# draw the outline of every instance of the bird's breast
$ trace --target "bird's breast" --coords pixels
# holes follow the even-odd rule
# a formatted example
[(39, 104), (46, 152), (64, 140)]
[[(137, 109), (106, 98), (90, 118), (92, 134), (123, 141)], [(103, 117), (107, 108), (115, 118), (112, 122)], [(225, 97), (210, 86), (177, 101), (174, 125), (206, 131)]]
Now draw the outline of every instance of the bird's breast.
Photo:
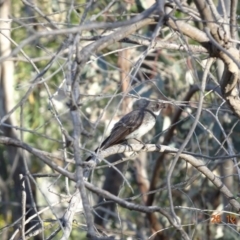
[(139, 138), (151, 130), (154, 126), (156, 122), (156, 119), (152, 116), (147, 114), (147, 117), (144, 118), (142, 124), (140, 124), (139, 128), (138, 128), (127, 136), (126, 139), (137, 138), (137, 139)]

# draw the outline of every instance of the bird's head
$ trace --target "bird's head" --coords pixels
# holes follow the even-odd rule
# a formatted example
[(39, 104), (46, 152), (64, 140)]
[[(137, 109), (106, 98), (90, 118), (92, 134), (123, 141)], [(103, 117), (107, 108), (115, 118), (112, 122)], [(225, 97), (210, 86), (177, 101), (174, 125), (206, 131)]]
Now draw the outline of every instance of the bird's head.
[(152, 111), (155, 115), (159, 115), (162, 109), (165, 108), (165, 104), (160, 102), (149, 102), (148, 106), (146, 108)]
[(155, 115), (159, 115), (162, 109), (165, 108), (165, 104), (156, 100), (152, 101), (146, 100), (147, 99), (142, 99), (137, 101), (137, 108), (144, 109), (148, 109), (152, 111)]

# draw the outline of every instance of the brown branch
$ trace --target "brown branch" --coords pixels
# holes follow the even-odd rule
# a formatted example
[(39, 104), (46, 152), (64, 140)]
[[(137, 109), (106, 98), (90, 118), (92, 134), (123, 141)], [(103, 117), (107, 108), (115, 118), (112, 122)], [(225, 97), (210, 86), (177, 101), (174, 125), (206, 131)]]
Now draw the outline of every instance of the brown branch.
[[(221, 87), (223, 95), (226, 100), (235, 114), (240, 118), (240, 103), (238, 86), (239, 80), (239, 70), (240, 66), (239, 62), (240, 58), (238, 52), (236, 48), (230, 47), (227, 49), (221, 45), (218, 41), (210, 36), (210, 32), (209, 34), (208, 32), (210, 40), (217, 50), (215, 53), (216, 53), (217, 57), (218, 57), (224, 62), (225, 66), (224, 72), (222, 76), (221, 83)], [(206, 29), (206, 33), (207, 31), (209, 29)]]
[(73, 218), (75, 214), (81, 200), (79, 196), (79, 192), (77, 191), (76, 191), (71, 198), (71, 199), (69, 202), (68, 208), (66, 210), (62, 218), (61, 219), (62, 227), (64, 231), (63, 230), (63, 235), (61, 239), (69, 239), (70, 233), (71, 235), (73, 220)]
[(210, 49), (210, 43), (208, 38), (206, 34), (202, 31), (182, 21), (178, 21), (177, 19), (173, 18), (169, 18), (165, 20), (165, 24), (174, 30), (175, 30), (186, 36), (187, 36), (194, 40), (198, 42), (205, 48), (208, 50)]
[(29, 145), (16, 139), (11, 138), (7, 137), (0, 137), (0, 144), (6, 145), (10, 145), (15, 147), (19, 147), (26, 150), (30, 153), (31, 153), (40, 159), (51, 168), (58, 172), (64, 176), (67, 177), (72, 180), (74, 179), (74, 175), (63, 168), (59, 166), (44, 154), (43, 154), (44, 152), (32, 147)]
[[(183, 110), (183, 108), (178, 108), (175, 113), (172, 119), (172, 123), (171, 126), (167, 132), (167, 133), (164, 138), (163, 145), (168, 145), (170, 142), (173, 136), (173, 132), (174, 132), (177, 125), (176, 124), (179, 120), (180, 117)], [(156, 164), (154, 167), (153, 177), (151, 181), (150, 189), (149, 190), (151, 191), (155, 189), (157, 185), (159, 178), (158, 180), (159, 173), (159, 169), (162, 163), (164, 158), (164, 154), (161, 154), (156, 162)], [(194, 85), (192, 86), (191, 86), (188, 92), (183, 100), (183, 102), (189, 102), (189, 101), (196, 92), (199, 91), (199, 87), (198, 85)], [(212, 86), (207, 85), (206, 90), (207, 91), (214, 90), (212, 91), (217, 91), (218, 95), (220, 93), (219, 90), (219, 88), (215, 88)], [(154, 197), (154, 195), (150, 195), (147, 202), (147, 205), (151, 205), (153, 201)]]
[[(211, 181), (219, 190), (221, 192), (226, 196), (229, 201), (230, 204), (234, 207), (237, 212), (240, 212), (240, 205), (234, 196), (222, 182), (222, 181), (213, 174), (212, 171), (207, 168), (202, 160), (199, 160), (193, 156), (190, 155), (186, 153), (182, 153), (181, 155), (180, 153), (180, 158), (181, 158), (189, 163), (197, 169)], [(105, 150), (99, 153), (98, 158), (100, 163), (102, 159), (106, 157), (117, 153), (130, 152), (134, 151), (135, 152), (145, 151), (148, 152), (154, 152), (156, 151), (162, 153), (168, 153), (175, 156), (175, 155), (179, 150), (180, 149), (170, 147), (165, 145), (159, 145), (159, 146), (152, 144), (146, 144), (144, 149), (142, 148), (142, 144), (133, 144), (129, 145), (116, 145)], [(89, 160), (95, 163), (91, 166), (95, 165), (96, 167), (96, 162), (93, 161), (93, 160)]]
[[(209, 29), (207, 28), (205, 28), (205, 31), (208, 37), (212, 44), (213, 47), (214, 45), (217, 50), (218, 48), (219, 55), (217, 52), (217, 56), (221, 58), (225, 63), (229, 62), (232, 66), (232, 64), (234, 64), (240, 69), (240, 65), (238, 61), (239, 60), (239, 56), (238, 53), (235, 53), (236, 49), (235, 48), (231, 48), (227, 49), (225, 48), (218, 42), (212, 36)], [(232, 67), (233, 69), (234, 65)]]
[[(189, 163), (197, 169), (211, 181), (219, 190), (221, 192), (226, 196), (230, 203), (234, 208), (238, 212), (240, 212), (240, 205), (233, 195), (217, 176), (213, 174), (211, 170), (207, 167), (203, 161), (196, 158), (186, 153), (182, 153), (180, 156), (181, 158)], [(101, 152), (98, 156), (100, 160), (109, 156), (117, 153), (132, 152), (138, 152), (142, 151), (149, 152), (153, 152), (168, 153), (175, 156), (179, 149), (163, 145), (146, 144), (144, 149), (142, 144), (132, 144), (130, 145), (116, 145), (109, 148)], [(47, 159), (39, 154), (35, 149), (29, 146), (29, 145), (18, 140), (6, 137), (0, 137), (0, 144), (9, 145), (22, 148), (26, 150), (34, 155), (38, 157), (45, 163), (61, 174), (67, 177), (71, 180), (75, 182), (76, 181), (75, 174), (72, 174), (63, 169), (56, 164), (51, 162), (51, 160)], [(86, 181), (85, 186), (87, 187), (91, 186)]]
[[(105, 48), (123, 38), (140, 28), (146, 24), (144, 20), (141, 23), (139, 20), (147, 17), (154, 11), (153, 6), (147, 10), (133, 18), (135, 22), (137, 18), (138, 19), (139, 22), (131, 25), (127, 27), (123, 27), (112, 34), (110, 34), (84, 47), (80, 52), (78, 47), (76, 44), (76, 57), (72, 67), (73, 71), (73, 76), (71, 80), (72, 92), (72, 103), (70, 108), (73, 121), (74, 131), (74, 140), (73, 144), (74, 152), (74, 157), (77, 164), (76, 171), (76, 175), (77, 185), (81, 194), (84, 211), (85, 212), (89, 235), (92, 236), (94, 235), (93, 220), (90, 210), (90, 206), (86, 194), (83, 181), (83, 175), (82, 162), (80, 157), (79, 144), (79, 138), (81, 130), (81, 123), (78, 112), (78, 103), (80, 95), (79, 88), (78, 80), (85, 65), (90, 56), (94, 53), (100, 50)], [(80, 38), (79, 37), (77, 41), (78, 43)], [(133, 21), (133, 19), (130, 20)], [(146, 19), (148, 21), (150, 20)]]
[[(160, 213), (167, 218), (170, 223), (173, 226), (178, 230), (179, 230), (182, 235), (183, 238), (185, 239), (189, 239), (188, 235), (186, 233), (181, 226), (178, 226), (173, 220), (170, 214), (165, 210), (161, 208), (153, 206), (154, 207), (149, 207), (129, 202), (118, 197), (106, 191), (94, 186), (93, 184), (86, 182), (85, 181), (85, 186), (91, 191), (103, 197), (104, 199), (108, 199), (113, 201), (123, 207), (130, 210), (134, 210), (139, 212), (146, 213), (158, 212)], [(141, 146), (142, 149), (142, 145), (138, 145)], [(132, 150), (130, 149), (129, 149), (130, 151)]]
[[(211, 42), (211, 47), (209, 53), (213, 56), (220, 58), (224, 62), (225, 68), (222, 78), (221, 82), (221, 86), (224, 97), (228, 103), (235, 114), (240, 118), (240, 104), (238, 87), (237, 85), (239, 81), (239, 66), (240, 66), (239, 62), (240, 58), (237, 49), (231, 46), (232, 45), (229, 40), (228, 32), (224, 28), (221, 24), (212, 23), (214, 24), (207, 24), (209, 31), (208, 36)], [(213, 18), (210, 17), (210, 11), (206, 5), (206, 1), (196, 0), (194, 1), (200, 13), (205, 21), (209, 21)], [(235, 17), (236, 7), (236, 3), (234, 0), (231, 4), (231, 17)], [(231, 34), (233, 34), (234, 28), (236, 23), (235, 22), (236, 17), (231, 19), (232, 23), (231, 28)], [(227, 22), (224, 23), (227, 24)]]
[[(194, 167), (209, 179), (219, 190), (221, 192), (226, 196), (230, 203), (239, 214), (240, 210), (240, 203), (236, 200), (234, 196), (229, 190), (216, 175), (212, 173), (212, 171), (206, 166), (205, 162), (194, 157), (186, 153), (180, 153), (180, 158), (191, 164)], [(146, 144), (144, 149), (142, 149), (142, 144), (133, 144), (129, 145), (116, 145), (105, 150), (101, 152), (98, 156), (99, 160), (106, 157), (117, 153), (130, 152), (134, 151), (135, 152), (145, 151), (148, 152), (155, 152), (166, 153), (170, 154), (174, 156), (179, 150), (179, 149), (163, 145)]]
[(200, 118), (202, 110), (204, 98), (204, 92), (206, 88), (206, 84), (208, 75), (213, 62), (213, 58), (209, 58), (207, 61), (203, 75), (202, 80), (199, 97), (197, 110), (196, 113), (195, 118), (184, 140), (181, 144), (179, 150), (175, 156), (168, 170), (167, 179), (168, 195), (168, 199), (170, 204), (171, 214), (177, 222), (178, 217), (177, 216), (174, 210), (173, 199), (172, 201), (171, 182), (172, 174), (174, 170), (178, 160), (181, 154), (184, 150), (191, 138), (198, 124), (198, 122)]
[[(140, 24), (145, 21), (146, 21), (146, 18), (150, 16), (153, 11), (155, 10), (156, 4), (155, 4), (150, 7), (150, 8), (146, 10), (129, 20), (120, 22), (93, 22), (85, 24), (80, 26), (69, 28), (55, 30), (49, 31), (45, 31), (37, 32), (37, 33), (22, 41), (8, 56), (0, 57), (0, 63), (5, 60), (11, 56), (15, 56), (24, 46), (42, 37), (45, 37), (50, 35), (55, 36), (61, 35), (65, 35), (77, 33), (84, 30), (103, 29), (109, 29), (120, 28), (124, 29), (124, 26), (130, 26), (135, 25), (136, 29), (139, 29), (138, 24), (142, 25)], [(156, 21), (152, 19), (150, 22), (154, 22)]]
[[(212, 1), (214, 0), (207, 0), (208, 5), (212, 14), (212, 16), (214, 20), (215, 23), (220, 22), (224, 21), (223, 20), (222, 16), (219, 13), (216, 7), (216, 4)], [(223, 13), (227, 13), (225, 12), (225, 8), (223, 5), (222, 9), (223, 7)], [(224, 18), (226, 15), (227, 14), (224, 14)]]
[(198, 0), (194, 0), (196, 6), (201, 16), (201, 17), (206, 25), (210, 28), (211, 28), (214, 23), (214, 19), (212, 15), (211, 11), (207, 2), (207, 1)]
[(88, 45), (81, 50), (79, 54), (80, 56), (79, 60), (81, 63), (82, 64), (86, 62), (90, 55), (105, 48), (112, 44), (117, 42), (124, 38), (130, 34), (145, 26), (149, 24), (155, 23), (155, 20), (153, 19), (148, 18), (138, 22), (137, 24), (133, 24), (129, 26), (121, 28), (113, 33), (106, 36)]
[[(238, 77), (238, 66), (239, 58), (237, 49), (229, 47), (227, 36), (223, 28), (215, 23), (211, 24), (205, 24), (209, 27), (212, 37), (212, 41), (210, 41), (209, 37), (203, 32), (183, 22), (179, 22), (174, 19), (169, 18), (166, 22), (166, 25), (177, 31), (197, 41), (204, 47), (208, 50), (210, 55), (222, 59), (225, 64), (225, 71), (222, 77), (222, 91), (224, 94), (224, 96), (227, 101), (236, 115), (240, 116), (240, 102), (238, 99), (238, 93), (236, 84), (239, 80)], [(208, 7), (206, 1), (199, 0), (195, 0), (195, 3), (198, 9), (202, 16), (203, 20), (208, 22), (213, 20), (213, 18), (209, 8)]]
[[(153, 191), (156, 189), (159, 179), (159, 175), (165, 155), (165, 153), (161, 153), (163, 154), (160, 154), (157, 160), (153, 169), (152, 179), (151, 179), (149, 191)], [(174, 131), (176, 127), (180, 117), (183, 110), (183, 108), (178, 108), (175, 113), (172, 119), (172, 124), (164, 138), (163, 145), (168, 145), (170, 142), (173, 136)], [(199, 91), (199, 86), (195, 85), (191, 86), (191, 87), (183, 100), (183, 102), (188, 102), (197, 91)], [(151, 224), (151, 226), (153, 226), (156, 231), (160, 229), (157, 228), (158, 221), (155, 215), (153, 214), (149, 214), (148, 217)], [(151, 206), (154, 200), (155, 194), (150, 194), (152, 195), (148, 195), (148, 198), (146, 204), (147, 206)], [(207, 85), (206, 90), (209, 91), (209, 90), (218, 91), (219, 89), (212, 86)]]
[[(156, 39), (156, 41), (154, 44), (154, 49), (162, 48), (170, 50), (186, 51), (190, 51), (189, 50), (194, 53), (208, 53), (207, 49), (199, 45), (190, 45), (179, 44), (162, 41), (161, 41), (158, 39)], [(151, 44), (150, 40), (148, 40), (133, 36), (129, 36), (125, 38), (124, 38), (118, 41), (120, 42), (133, 44), (137, 44), (141, 46), (149, 46), (150, 42)], [(94, 41), (99, 39), (103, 37), (100, 36), (97, 36), (93, 37), (82, 37), (81, 40), (88, 41)], [(23, 61), (23, 59), (19, 58), (17, 59)]]

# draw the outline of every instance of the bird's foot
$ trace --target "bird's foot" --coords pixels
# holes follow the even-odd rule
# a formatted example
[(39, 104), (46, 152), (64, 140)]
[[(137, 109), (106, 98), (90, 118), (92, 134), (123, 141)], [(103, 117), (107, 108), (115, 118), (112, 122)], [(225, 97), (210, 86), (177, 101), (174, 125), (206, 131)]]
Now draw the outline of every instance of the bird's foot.
[(130, 147), (133, 152), (133, 150), (131, 144), (130, 145), (126, 139), (122, 144), (123, 144), (129, 147), (129, 149)]
[(135, 140), (139, 142), (139, 143), (143, 145), (144, 146), (140, 149), (142, 150), (146, 148), (146, 144), (143, 142), (135, 138), (134, 137)]
[(161, 145), (160, 144), (156, 144), (157, 149), (160, 151), (161, 149)]

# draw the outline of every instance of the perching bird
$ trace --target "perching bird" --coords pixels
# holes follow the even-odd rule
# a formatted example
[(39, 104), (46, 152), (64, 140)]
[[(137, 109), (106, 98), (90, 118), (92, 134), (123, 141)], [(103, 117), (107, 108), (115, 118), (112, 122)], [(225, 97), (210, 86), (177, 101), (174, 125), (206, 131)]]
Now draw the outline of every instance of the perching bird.
[[(95, 151), (102, 150), (106, 149), (114, 145), (122, 143), (129, 139), (134, 139), (138, 140), (139, 139), (153, 128), (156, 122), (156, 118), (160, 113), (163, 107), (165, 109), (165, 104), (163, 103), (139, 100), (138, 109), (132, 111), (127, 114), (120, 119), (114, 126), (110, 134)], [(92, 155), (85, 160), (87, 161), (92, 160)]]

